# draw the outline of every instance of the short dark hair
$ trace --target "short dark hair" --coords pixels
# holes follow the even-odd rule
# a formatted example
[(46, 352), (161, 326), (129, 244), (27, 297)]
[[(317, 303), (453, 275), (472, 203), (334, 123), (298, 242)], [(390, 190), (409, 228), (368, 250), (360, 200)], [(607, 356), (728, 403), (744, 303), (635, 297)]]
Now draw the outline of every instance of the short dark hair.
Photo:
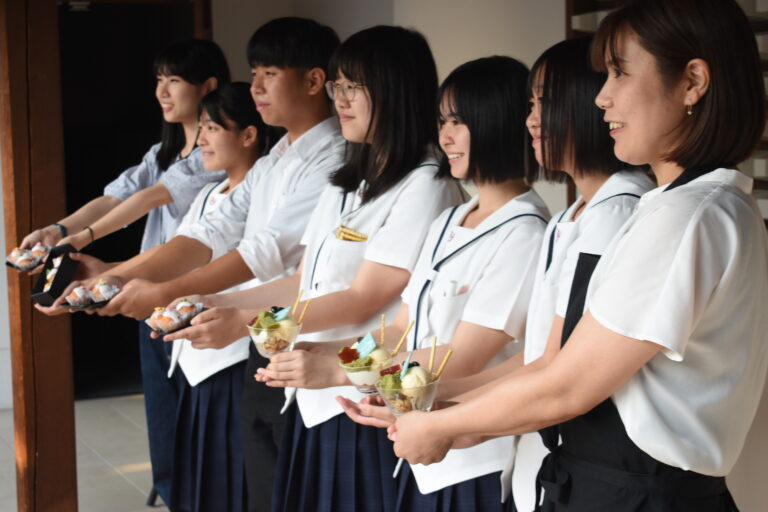
[[(211, 78), (216, 78), (218, 87), (230, 82), (230, 73), (226, 58), (218, 45), (210, 40), (198, 39), (192, 39), (174, 43), (163, 49), (156, 57), (153, 64), (153, 70), (156, 75), (177, 76), (194, 85), (199, 85)], [(156, 156), (157, 163), (161, 170), (166, 170), (175, 160), (184, 147), (186, 140), (183, 128), (179, 123), (168, 123), (163, 121), (162, 127), (161, 144)]]
[[(501, 56), (491, 56), (464, 63), (451, 72), (441, 84), (438, 95), (438, 105), (445, 97), (450, 102), (452, 112), (470, 131), (470, 151), (467, 177), (479, 183), (500, 183), (516, 178), (526, 178), (530, 182), (535, 180), (536, 174), (530, 171), (534, 166), (525, 162), (533, 157), (526, 149), (528, 142), (528, 135), (525, 124), (528, 108), (527, 84), (529, 71), (525, 65), (511, 57)], [(450, 173), (447, 158), (444, 154), (441, 161), (441, 171)]]
[(311, 19), (292, 17), (285, 17), (271, 20), (256, 30), (249, 40), (247, 47), (247, 58), (250, 66), (275, 66), (281, 68), (292, 68), (304, 70), (320, 68), (328, 75), (328, 63), (331, 56), (340, 43), (338, 36), (332, 28), (322, 25)]
[(286, 131), (282, 128), (270, 126), (264, 123), (254, 104), (250, 91), (250, 84), (242, 82), (232, 82), (210, 92), (203, 97), (200, 106), (200, 113), (205, 111), (213, 122), (228, 130), (227, 121), (233, 123), (239, 131), (251, 126), (256, 127), (258, 133), (257, 140), (258, 154), (263, 155), (270, 150), (277, 141)]
[(685, 168), (700, 167), (732, 167), (748, 158), (759, 142), (765, 125), (765, 89), (756, 42), (748, 19), (735, 0), (632, 0), (605, 18), (598, 29), (592, 49), (592, 63), (596, 69), (606, 70), (606, 58), (620, 70), (619, 45), (622, 38), (632, 33), (637, 36), (639, 44), (655, 58), (657, 67), (665, 84), (669, 87), (678, 82), (687, 65), (692, 59), (701, 58), (710, 66), (710, 87), (693, 110), (692, 115), (682, 123), (680, 143), (664, 158)]
[(426, 39), (416, 31), (394, 26), (376, 26), (353, 34), (338, 48), (331, 60), (329, 76), (336, 78), (341, 72), (348, 80), (365, 85), (371, 102), (371, 120), (368, 130), (373, 139), (370, 144), (348, 142), (344, 165), (332, 175), (331, 182), (346, 191), (355, 190), (363, 179), (368, 183), (362, 199), (367, 202), (388, 190), (419, 165), (434, 150), (437, 140), (435, 99), (437, 88), (437, 73), (434, 59)]
[[(567, 176), (562, 170), (569, 156), (577, 174), (585, 175), (594, 174), (610, 175), (627, 167), (616, 158), (613, 149), (613, 142), (603, 118), (603, 112), (595, 105), (595, 100), (606, 79), (606, 74), (594, 70), (590, 63), (591, 35), (559, 42), (545, 51), (535, 62), (530, 73), (528, 90), (531, 97), (537, 92), (532, 90), (536, 82), (542, 85), (541, 122), (542, 135), (541, 142), (542, 162), (541, 171), (545, 180), (563, 182)], [(533, 152), (531, 145), (526, 145), (527, 150)]]

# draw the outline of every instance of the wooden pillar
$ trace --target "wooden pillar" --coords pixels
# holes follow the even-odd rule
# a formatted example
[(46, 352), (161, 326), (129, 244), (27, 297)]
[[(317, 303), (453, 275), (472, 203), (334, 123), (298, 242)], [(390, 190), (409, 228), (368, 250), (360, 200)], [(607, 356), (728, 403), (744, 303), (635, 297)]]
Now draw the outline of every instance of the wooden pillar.
[[(43, 226), (65, 215), (63, 152), (60, 91), (57, 6), (55, 0), (6, 0), (0, 3), (0, 150), (2, 154), (3, 203), (5, 215), (6, 246), (11, 248), (34, 227)], [(77, 503), (72, 365), (69, 320), (67, 316), (50, 318), (35, 312), (29, 298), (32, 279), (9, 269), (8, 278), (18, 507), (18, 511), (77, 511)]]

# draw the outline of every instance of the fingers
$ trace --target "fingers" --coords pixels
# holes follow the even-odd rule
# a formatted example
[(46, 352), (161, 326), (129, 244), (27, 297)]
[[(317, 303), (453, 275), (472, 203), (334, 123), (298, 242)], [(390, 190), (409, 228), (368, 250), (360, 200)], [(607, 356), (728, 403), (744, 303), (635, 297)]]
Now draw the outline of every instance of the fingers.
[(392, 422), (367, 414), (359, 404), (340, 396), (336, 397), (337, 402), (341, 405), (348, 417), (353, 421), (359, 424), (381, 428), (387, 428)]
[(34, 304), (34, 307), (39, 311), (49, 316), (54, 316), (70, 312), (68, 309), (58, 306), (59, 307), (54, 306), (46, 307), (38, 304)]

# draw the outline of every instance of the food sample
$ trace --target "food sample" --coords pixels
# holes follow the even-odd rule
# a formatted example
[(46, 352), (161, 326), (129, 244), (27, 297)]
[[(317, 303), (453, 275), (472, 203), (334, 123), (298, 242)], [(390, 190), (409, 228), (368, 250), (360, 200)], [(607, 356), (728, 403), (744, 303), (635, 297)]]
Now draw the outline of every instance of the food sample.
[(381, 375), (377, 381), (376, 388), (390, 410), (395, 416), (414, 410), (426, 411), (430, 409), (436, 394), (439, 378), (421, 367), (418, 362), (411, 362), (405, 371), (399, 365), (380, 371)]
[(169, 310), (162, 307), (157, 307), (150, 317), (146, 321), (147, 325), (156, 332), (166, 334), (176, 330), (183, 326), (183, 322), (179, 313), (173, 310)]
[(203, 306), (202, 303), (193, 303), (185, 298), (178, 302), (175, 308), (176, 311), (184, 322), (189, 322), (192, 318), (203, 310)]
[(109, 300), (119, 293), (120, 288), (114, 285), (113, 285), (102, 279), (89, 290), (93, 303), (98, 303), (105, 302)]
[(345, 371), (350, 381), (360, 392), (368, 394), (375, 393), (375, 386), (381, 370), (389, 365), (392, 359), (392, 354), (385, 348), (377, 344), (369, 334), (364, 337), (360, 338), (350, 347), (344, 347), (339, 352), (340, 365)]
[(262, 310), (247, 326), (250, 336), (260, 354), (268, 358), (277, 353), (291, 350), (299, 331), (299, 326), (292, 316), (290, 307), (284, 308), (274, 306), (269, 310)]
[(53, 264), (52, 268), (46, 270), (46, 281), (43, 288), (44, 293), (49, 291), (52, 286), (64, 256), (60, 256), (53, 259), (52, 264)]
[(27, 250), (18, 248), (14, 248), (7, 257), (6, 260), (10, 265), (20, 270), (25, 271), (31, 270), (43, 262), (51, 248), (38, 243), (31, 249)]
[(83, 286), (75, 287), (70, 294), (65, 297), (65, 299), (69, 305), (76, 307), (83, 307), (88, 305), (93, 302), (91, 298), (90, 294), (87, 288)]

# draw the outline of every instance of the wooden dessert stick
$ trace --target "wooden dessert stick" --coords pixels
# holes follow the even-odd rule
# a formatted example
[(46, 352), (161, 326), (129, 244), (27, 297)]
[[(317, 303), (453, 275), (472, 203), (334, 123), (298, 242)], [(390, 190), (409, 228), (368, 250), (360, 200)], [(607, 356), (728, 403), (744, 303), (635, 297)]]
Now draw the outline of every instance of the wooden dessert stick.
[(301, 325), (303, 322), (306, 313), (309, 306), (313, 299), (310, 299), (305, 302), (304, 307), (300, 316), (298, 320), (297, 324)]
[(415, 322), (412, 320), (409, 324), (407, 328), (404, 332), (402, 336), (397, 345), (392, 353), (392, 357), (394, 358), (396, 356), (406, 339)]
[(294, 317), (296, 312), (297, 311), (300, 300), (303, 294), (303, 289), (300, 289), (292, 309), (290, 310)]
[(435, 380), (439, 379), (448, 361), (452, 355), (453, 353), (453, 349), (449, 349), (435, 375)]
[(379, 345), (384, 346), (385, 342), (385, 321), (386, 315), (382, 313), (381, 318), (381, 333), (380, 338)]
[(431, 348), (429, 362), (429, 366), (428, 370), (430, 374), (432, 373), (433, 369), (436, 350), (437, 337), (435, 336), (434, 335)]

